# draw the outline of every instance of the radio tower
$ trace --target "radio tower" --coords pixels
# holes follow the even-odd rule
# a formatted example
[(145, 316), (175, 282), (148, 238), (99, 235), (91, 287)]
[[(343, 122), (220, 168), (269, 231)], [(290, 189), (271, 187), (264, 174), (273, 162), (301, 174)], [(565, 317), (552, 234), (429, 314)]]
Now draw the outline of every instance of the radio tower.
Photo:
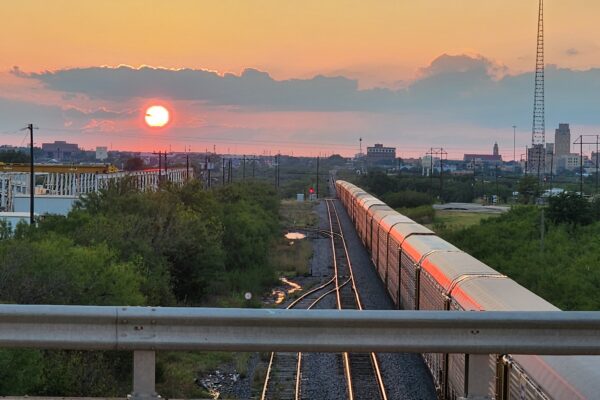
[(529, 168), (531, 173), (537, 173), (540, 180), (540, 174), (544, 172), (545, 168), (545, 118), (544, 95), (544, 40), (543, 17), (543, 0), (539, 0), (539, 9), (537, 39), (536, 64), (534, 98), (532, 134), (532, 146), (529, 152)]

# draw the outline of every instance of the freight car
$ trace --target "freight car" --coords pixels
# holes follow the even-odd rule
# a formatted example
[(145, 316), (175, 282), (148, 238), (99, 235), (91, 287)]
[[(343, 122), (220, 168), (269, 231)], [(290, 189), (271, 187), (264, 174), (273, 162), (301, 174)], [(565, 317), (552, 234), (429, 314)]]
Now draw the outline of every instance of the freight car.
[[(553, 305), (466, 253), (435, 235), (432, 231), (393, 210), (380, 200), (348, 182), (337, 180), (335, 184), (338, 197), (348, 212), (360, 238), (371, 255), (374, 267), (392, 299), (399, 309), (465, 311), (559, 311)], [(489, 397), (497, 399), (585, 399), (600, 398), (600, 380), (597, 375), (600, 368), (600, 356), (544, 356), (492, 354), (489, 358), (489, 375), (496, 378), (489, 381)], [(422, 355), (430, 370), (440, 398), (452, 400), (467, 396), (466, 382), (467, 354), (430, 353)]]

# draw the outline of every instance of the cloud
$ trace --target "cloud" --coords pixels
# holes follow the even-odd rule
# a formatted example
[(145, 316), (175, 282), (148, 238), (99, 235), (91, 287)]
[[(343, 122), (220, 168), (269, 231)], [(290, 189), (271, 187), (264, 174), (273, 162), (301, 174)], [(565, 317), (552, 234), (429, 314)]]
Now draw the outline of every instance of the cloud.
[(438, 75), (443, 76), (462, 74), (468, 74), (474, 76), (492, 77), (501, 78), (509, 72), (506, 66), (496, 63), (491, 60), (480, 55), (453, 55), (443, 54), (432, 61), (430, 65), (420, 70), (423, 76), (430, 77)]
[(109, 67), (100, 67), (80, 68), (27, 74), (26, 76), (41, 82), (49, 89), (63, 92), (84, 94), (90, 97), (114, 100), (134, 98), (168, 98), (176, 100), (197, 100), (212, 105), (237, 105), (256, 108), (273, 108), (287, 110), (297, 109), (312, 110), (336, 110), (358, 108), (359, 96), (357, 81), (341, 77), (333, 77), (317, 76), (311, 79), (296, 79), (277, 81), (270, 77), (268, 73), (253, 69), (245, 69), (241, 75), (228, 74), (220, 75), (213, 71), (185, 69), (176, 70), (146, 67), (136, 68), (120, 66), (115, 68)]
[[(68, 97), (77, 96), (77, 106), (59, 110), (63, 118), (76, 120), (75, 126), (83, 126), (93, 120), (96, 127), (100, 121), (124, 121), (133, 118), (133, 106), (148, 98), (163, 98), (187, 106), (186, 117), (180, 120), (182, 126), (204, 132), (211, 131), (216, 113), (227, 116), (218, 125), (220, 134), (234, 131), (241, 136), (257, 130), (262, 134), (285, 131), (291, 135), (307, 135), (308, 127), (288, 124), (292, 114), (316, 120), (318, 113), (340, 117), (311, 127), (310, 132), (316, 139), (324, 132), (341, 136), (358, 136), (395, 140), (401, 137), (408, 141), (445, 140), (462, 137), (473, 142), (491, 140), (473, 133), (479, 128), (483, 132), (505, 129), (512, 140), (512, 124), (526, 131), (531, 122), (534, 77), (531, 72), (509, 75), (505, 66), (481, 55), (454, 55), (442, 54), (421, 70), (417, 79), (396, 89), (378, 88), (361, 89), (356, 80), (341, 76), (318, 75), (311, 78), (280, 80), (273, 79), (267, 72), (248, 68), (238, 75), (199, 69), (170, 69), (146, 67), (135, 68), (127, 66), (76, 68), (27, 74), (16, 67), (12, 72), (44, 86), (46, 90)], [(587, 126), (600, 126), (600, 114), (596, 111), (600, 100), (600, 68), (581, 71), (548, 65), (546, 69), (546, 126), (550, 127), (565, 121)], [(334, 133), (327, 128), (332, 124), (339, 125), (350, 115), (360, 115), (365, 124), (344, 125)], [(272, 120), (273, 126), (266, 126), (246, 116)], [(92, 104), (108, 104), (106, 108), (92, 107), (79, 99), (91, 99)], [(125, 107), (123, 111), (113, 104)], [(113, 129), (105, 124), (103, 129)]]
[(119, 112), (117, 111), (112, 111), (105, 108), (99, 108), (95, 110), (83, 110), (73, 107), (68, 107), (63, 110), (63, 114), (66, 118), (73, 119), (78, 119), (115, 120), (127, 119), (131, 117), (138, 112), (134, 110), (128, 110)]
[(572, 47), (567, 49), (564, 52), (565, 55), (570, 56), (576, 56), (581, 54), (581, 52), (577, 49)]

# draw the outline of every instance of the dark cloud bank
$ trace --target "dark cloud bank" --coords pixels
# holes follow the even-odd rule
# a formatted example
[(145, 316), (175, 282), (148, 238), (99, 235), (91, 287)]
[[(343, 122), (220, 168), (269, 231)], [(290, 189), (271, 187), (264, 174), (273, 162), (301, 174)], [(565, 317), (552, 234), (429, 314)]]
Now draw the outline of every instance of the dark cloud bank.
[[(310, 79), (273, 80), (268, 73), (248, 68), (240, 75), (228, 74), (220, 75), (212, 71), (187, 69), (175, 70), (146, 67), (136, 68), (121, 66), (116, 68), (102, 67), (80, 68), (26, 74), (17, 69), (12, 73), (42, 82), (49, 89), (68, 93), (83, 94), (93, 98), (113, 100), (153, 97), (197, 101), (210, 105), (233, 105), (245, 110), (276, 111), (321, 111), (325, 112), (350, 111), (393, 113), (411, 113), (438, 118), (442, 115), (451, 120), (464, 121), (492, 127), (505, 125), (509, 122), (524, 121), (530, 114), (533, 91), (533, 77), (531, 73), (507, 76), (505, 67), (497, 65), (484, 57), (442, 55), (421, 71), (421, 77), (405, 89), (393, 90), (382, 88), (359, 90), (357, 81), (343, 77), (316, 76)], [(547, 115), (553, 115), (557, 120), (574, 121), (580, 124), (600, 124), (600, 69), (578, 71), (548, 66), (546, 70), (546, 83)]]

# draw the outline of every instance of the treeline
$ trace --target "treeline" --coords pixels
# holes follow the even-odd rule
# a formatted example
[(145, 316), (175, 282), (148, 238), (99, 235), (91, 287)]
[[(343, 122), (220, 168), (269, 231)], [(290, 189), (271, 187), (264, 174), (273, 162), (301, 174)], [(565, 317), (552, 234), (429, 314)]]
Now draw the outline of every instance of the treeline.
[[(19, 225), (10, 236), (7, 225), (3, 226), (0, 243), (0, 302), (35, 304), (141, 305), (168, 306), (242, 304), (243, 293), (247, 291), (259, 294), (275, 280), (275, 274), (268, 262), (268, 249), (278, 233), (278, 214), (279, 200), (272, 186), (260, 184), (236, 184), (209, 191), (202, 190), (199, 184), (191, 183), (181, 188), (170, 187), (154, 193), (140, 193), (127, 180), (99, 193), (83, 197), (67, 217), (47, 216), (35, 227)], [(130, 387), (131, 355), (111, 352), (75, 352), (24, 350), (0, 350), (0, 394), (91, 396), (123, 395)]]
[(598, 267), (600, 263), (600, 216), (598, 202), (591, 202), (575, 194), (566, 194), (551, 198), (542, 221), (542, 208), (530, 206), (518, 206), (499, 217), (483, 220), (480, 224), (464, 229), (438, 232), (446, 239), (498, 271), (507, 275), (519, 283), (563, 310), (600, 310), (600, 271)]
[[(419, 205), (430, 204), (434, 201), (449, 202), (470, 202), (477, 198), (485, 196), (498, 195), (501, 200), (505, 202), (512, 196), (513, 191), (519, 190), (520, 177), (514, 176), (496, 176), (496, 170), (489, 170), (479, 171), (475, 174), (467, 176), (444, 174), (442, 181), (438, 175), (430, 177), (406, 173), (395, 175), (388, 175), (382, 171), (373, 170), (362, 176), (353, 179), (354, 183), (360, 187), (379, 197), (385, 197), (397, 192), (426, 194), (427, 198)], [(412, 207), (403, 204), (397, 207)]]

